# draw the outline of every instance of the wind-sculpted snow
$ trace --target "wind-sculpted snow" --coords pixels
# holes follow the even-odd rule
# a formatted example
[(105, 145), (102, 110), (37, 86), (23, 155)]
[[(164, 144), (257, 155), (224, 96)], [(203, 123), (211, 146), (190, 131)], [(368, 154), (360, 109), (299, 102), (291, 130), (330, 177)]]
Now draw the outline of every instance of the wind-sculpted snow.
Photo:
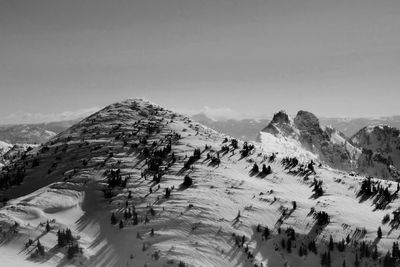
[[(383, 188), (387, 186), (391, 197), (377, 200), (379, 193), (368, 195), (366, 189), (360, 193), (361, 184), (365, 179), (311, 163), (310, 154), (295, 143), (287, 142), (263, 135), (263, 146), (245, 143), (220, 134), (189, 119), (145, 101), (129, 100), (109, 106), (60, 134), (41, 147), (29, 151), (14, 167), (25, 166), (25, 176), (20, 184), (3, 188), (3, 195), (11, 199), (0, 210), (1, 237), (0, 258), (5, 266), (222, 266), (321, 266), (321, 254), (329, 252), (332, 266), (342, 266), (344, 260), (351, 267), (357, 256), (362, 266), (380, 266), (379, 259), (373, 261), (372, 256), (360, 258), (360, 245), (364, 240), (372, 251), (376, 245), (381, 259), (400, 235), (393, 214), (388, 223), (382, 224), (382, 218), (398, 209), (396, 183), (387, 181), (373, 180)], [(69, 228), (73, 239), (69, 245), (58, 245), (57, 234)], [(336, 247), (341, 240), (349, 238), (345, 251), (340, 252)], [(73, 245), (79, 245), (80, 250), (69, 257), (68, 247)], [(331, 234), (335, 243), (334, 250), (329, 250), (329, 240)], [(377, 240), (377, 230), (380, 225), (384, 234)], [(317, 249), (316, 254), (309, 249), (315, 240)], [(43, 253), (38, 252), (37, 240), (43, 247)], [(384, 203), (385, 207), (377, 208), (376, 203)]]

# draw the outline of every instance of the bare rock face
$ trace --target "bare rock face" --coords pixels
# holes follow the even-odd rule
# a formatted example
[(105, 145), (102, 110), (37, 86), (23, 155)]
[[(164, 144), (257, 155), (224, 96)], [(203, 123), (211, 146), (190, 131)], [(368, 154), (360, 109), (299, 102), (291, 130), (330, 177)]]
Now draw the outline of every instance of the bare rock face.
[(299, 111), (294, 119), (294, 123), (296, 127), (300, 132), (300, 140), (303, 145), (309, 150), (316, 153), (315, 149), (320, 147), (323, 142), (329, 141), (329, 136), (321, 129), (318, 118), (313, 114), (309, 112), (305, 111)]
[(319, 121), (317, 117), (313, 114), (309, 112), (305, 111), (299, 111), (294, 119), (294, 122), (297, 127), (300, 131), (305, 131), (315, 133), (320, 133), (323, 131), (320, 127)]

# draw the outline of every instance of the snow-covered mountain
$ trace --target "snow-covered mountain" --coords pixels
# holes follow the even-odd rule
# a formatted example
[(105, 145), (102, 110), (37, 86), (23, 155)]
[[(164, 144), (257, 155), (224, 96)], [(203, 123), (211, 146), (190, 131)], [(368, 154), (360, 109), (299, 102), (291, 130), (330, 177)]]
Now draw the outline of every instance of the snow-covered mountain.
[[(362, 129), (355, 135), (351, 138), (347, 138), (344, 134), (330, 126), (321, 126), (317, 117), (309, 112), (303, 111), (299, 111), (294, 118), (291, 118), (283, 111), (276, 113), (270, 124), (261, 131), (259, 138), (264, 147), (268, 152), (279, 151), (286, 156), (294, 156), (306, 159), (311, 159), (337, 169), (357, 172), (365, 175), (387, 179), (399, 179), (400, 175), (400, 145), (399, 130), (388, 126), (369, 126)], [(271, 146), (271, 144), (279, 144), (278, 147)]]
[[(252, 118), (244, 119), (227, 119), (215, 118), (213, 119), (202, 113), (191, 116), (192, 119), (201, 123), (204, 125), (216, 130), (234, 137), (250, 141), (256, 141), (259, 135), (260, 130), (264, 128), (271, 120), (272, 116), (259, 119)], [(318, 116), (321, 128), (330, 127), (344, 134), (348, 139), (354, 135), (361, 129), (367, 126), (384, 124), (400, 129), (400, 116), (396, 116), (376, 118), (330, 118)]]
[(359, 167), (360, 171), (366, 172), (372, 175), (387, 178), (393, 177), (400, 178), (400, 173), (397, 171), (400, 170), (400, 132), (398, 129), (385, 125), (375, 125), (373, 126), (369, 126), (362, 129), (351, 138), (352, 143), (362, 148), (362, 156), (359, 160)]
[(4, 164), (2, 159), (3, 159), (4, 154), (6, 154), (12, 147), (12, 145), (2, 141), (0, 141), (0, 166), (1, 168)]
[(59, 133), (67, 129), (80, 120), (70, 120), (68, 121), (64, 121), (44, 123), (34, 124), (27, 124), (5, 125), (0, 125), (0, 140), (8, 143), (15, 144), (41, 144), (46, 142)]
[(13, 143), (13, 144), (18, 143), (43, 143), (47, 141), (56, 135), (56, 133), (38, 127), (27, 125), (16, 125), (12, 126), (0, 126), (0, 138), (6, 142)]
[(68, 121), (64, 121), (44, 123), (34, 124), (0, 125), (0, 167), (10, 163), (24, 153), (27, 149), (35, 147), (42, 143), (45, 143), (57, 134), (67, 129), (74, 124), (78, 122), (78, 120), (72, 120)]
[[(272, 120), (261, 132), (259, 138), (266, 151), (273, 152), (279, 152), (289, 157), (295, 156), (305, 159), (312, 159), (330, 166), (331, 167), (349, 171), (355, 169), (355, 160), (361, 152), (361, 151), (349, 143), (344, 135), (338, 131), (330, 127), (321, 127), (318, 118), (312, 113), (305, 111), (299, 111), (295, 117), (291, 119), (285, 112), (281, 111), (274, 115)], [(279, 144), (279, 147), (270, 146), (272, 144)]]
[(347, 137), (351, 137), (357, 133), (361, 129), (368, 126), (373, 125), (388, 125), (395, 128), (400, 129), (400, 116), (399, 115), (395, 116), (391, 116), (375, 118), (333, 118), (319, 117), (321, 125), (329, 125), (338, 130), (344, 133)]
[[(399, 204), (396, 200), (399, 191), (397, 182), (376, 179), (367, 179), (323, 166), (313, 165), (302, 147), (297, 147), (299, 158), (285, 158), (285, 138), (270, 139), (261, 146), (244, 142), (219, 133), (176, 113), (142, 100), (129, 100), (106, 107), (53, 138), (45, 144), (24, 153), (0, 175), (0, 185), (5, 203), (0, 210), (1, 239), (0, 260), (6, 266), (265, 266), (344, 266), (395, 266), (400, 261), (396, 244), (400, 231)], [(293, 133), (303, 143), (308, 135), (313, 140), (341, 139), (334, 134), (319, 130), (312, 115), (302, 114), (293, 121), (281, 114), (275, 118), (277, 132), (288, 126), (287, 132), (301, 130), (305, 133)], [(386, 255), (386, 251), (394, 249), (394, 255)], [(325, 146), (315, 145), (318, 150)]]
[(1, 141), (0, 142), (0, 155), (4, 155), (12, 146), (11, 144)]

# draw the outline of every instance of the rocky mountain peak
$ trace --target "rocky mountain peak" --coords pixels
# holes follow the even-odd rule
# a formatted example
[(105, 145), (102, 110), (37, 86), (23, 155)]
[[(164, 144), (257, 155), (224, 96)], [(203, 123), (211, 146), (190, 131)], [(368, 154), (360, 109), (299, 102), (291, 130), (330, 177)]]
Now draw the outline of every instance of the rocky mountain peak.
[(271, 122), (271, 123), (280, 124), (284, 123), (287, 124), (289, 123), (289, 117), (286, 113), (286, 112), (282, 110), (274, 114), (273, 118)]
[(313, 113), (306, 111), (300, 110), (302, 111), (299, 111), (294, 119), (294, 122), (298, 129), (302, 131), (305, 130), (309, 130), (311, 129), (318, 130), (322, 129), (320, 127), (319, 120)]

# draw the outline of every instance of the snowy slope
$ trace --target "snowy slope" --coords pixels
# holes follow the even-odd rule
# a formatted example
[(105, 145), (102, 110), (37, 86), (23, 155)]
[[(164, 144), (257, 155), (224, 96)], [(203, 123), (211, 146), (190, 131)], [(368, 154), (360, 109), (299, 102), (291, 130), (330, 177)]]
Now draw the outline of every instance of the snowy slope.
[(274, 135), (270, 133), (265, 132), (261, 132), (259, 136), (262, 146), (264, 151), (268, 153), (278, 153), (282, 157), (297, 157), (299, 160), (304, 161), (311, 160), (318, 161), (318, 156), (309, 151), (304, 148), (300, 142), (294, 138), (287, 137), (283, 135)]
[(375, 118), (325, 118), (321, 117), (320, 120), (322, 125), (330, 125), (344, 133), (349, 138), (353, 136), (363, 128), (372, 125), (388, 125), (395, 128), (400, 128), (400, 116), (394, 116)]
[[(257, 144), (247, 156), (240, 153), (244, 143), (239, 141), (237, 150), (232, 147), (230, 138), (179, 115), (145, 101), (129, 100), (109, 106), (79, 123), (41, 147), (28, 152), (16, 167), (27, 166), (23, 183), (4, 190), (3, 195), (11, 200), (0, 211), (0, 223), (2, 227), (0, 258), (6, 266), (178, 266), (179, 261), (188, 266), (320, 266), (321, 254), (328, 251), (327, 243), (331, 234), (336, 243), (349, 235), (350, 242), (344, 252), (331, 251), (332, 266), (342, 266), (343, 260), (351, 267), (361, 241), (365, 240), (371, 247), (377, 246), (381, 257), (390, 249), (400, 232), (393, 224), (381, 224), (382, 218), (400, 208), (400, 203), (392, 202), (383, 210), (376, 210), (373, 198), (358, 197), (362, 177), (350, 176), (343, 172), (315, 166), (315, 173), (308, 171), (301, 172), (299, 166), (290, 168), (280, 162), (286, 150), (297, 151), (301, 163), (309, 163), (308, 154), (293, 144), (263, 136), (263, 148)], [(171, 150), (161, 163), (162, 175), (160, 183), (155, 182), (150, 174), (143, 176), (150, 158), (145, 156), (145, 147), (151, 152), (166, 147), (170, 142)], [(57, 230), (70, 228), (83, 252), (68, 260), (66, 248), (57, 247)], [(126, 186), (117, 186), (108, 191), (106, 171), (119, 169)], [(312, 207), (316, 212), (325, 211), (330, 215), (330, 224), (318, 226), (312, 212)], [(308, 256), (299, 256), (298, 249), (313, 240), (317, 242), (318, 254), (308, 251)], [(268, 175), (252, 172), (253, 163), (271, 165), (272, 173)], [(282, 246), (282, 239), (288, 241), (287, 228), (294, 229), (296, 234), (291, 246), (292, 252)], [(323, 181), (324, 195), (316, 197), (312, 190), (314, 178)], [(183, 165), (198, 147), (202, 153), (188, 169)], [(38, 239), (44, 247), (45, 255), (31, 258)], [(124, 211), (135, 210), (138, 216), (138, 225), (131, 218), (124, 219)], [(362, 266), (380, 266), (377, 260), (362, 258)], [(395, 194), (397, 183), (381, 180), (381, 186), (390, 185), (390, 192)], [(193, 185), (187, 188), (181, 186), (186, 174), (193, 179)], [(383, 237), (377, 240), (376, 233), (378, 226), (382, 227)], [(262, 233), (267, 226), (270, 231), (268, 238), (263, 240)], [(213, 164), (206, 155), (220, 159), (220, 164)], [(117, 225), (111, 225), (111, 213), (116, 215)], [(270, 158), (272, 150), (279, 153), (275, 159)], [(165, 193), (167, 188), (173, 188), (168, 199)], [(24, 247), (29, 239), (35, 240), (34, 244)], [(31, 168), (36, 158), (40, 165)], [(105, 198), (104, 189), (109, 193), (110, 198)], [(50, 227), (49, 232), (45, 230), (47, 220)], [(220, 148), (228, 145), (229, 152)], [(293, 210), (293, 200), (297, 206)], [(256, 231), (259, 224), (261, 232)], [(121, 220), (123, 227), (118, 227)]]

